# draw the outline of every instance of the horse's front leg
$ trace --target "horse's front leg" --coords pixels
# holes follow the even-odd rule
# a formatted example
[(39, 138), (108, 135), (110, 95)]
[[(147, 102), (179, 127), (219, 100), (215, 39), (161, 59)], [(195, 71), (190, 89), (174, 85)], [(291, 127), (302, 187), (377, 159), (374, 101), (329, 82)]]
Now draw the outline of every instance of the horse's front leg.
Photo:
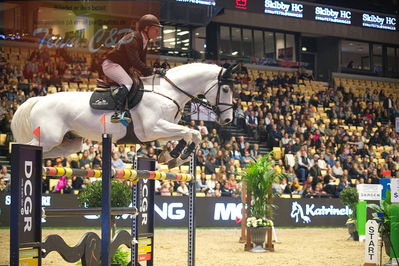
[[(155, 133), (158, 135), (158, 139), (164, 141), (176, 140), (180, 140), (178, 146), (180, 145), (180, 151), (176, 158), (180, 155), (181, 150), (183, 150), (186, 143), (190, 143), (192, 141), (197, 145), (201, 140), (201, 136), (198, 131), (190, 129), (190, 128), (171, 123), (165, 120), (162, 120), (157, 122), (157, 123), (152, 129), (151, 133)], [(160, 162), (169, 162), (172, 158), (165, 149), (162, 153), (162, 156), (160, 156)], [(178, 166), (183, 162), (177, 162), (176, 159), (173, 159), (174, 163), (170, 165)]]
[(190, 157), (193, 152), (194, 152), (196, 147), (198, 146), (201, 141), (202, 138), (200, 132), (196, 130), (192, 130), (193, 132), (192, 137), (192, 141), (187, 147), (184, 151), (180, 158), (184, 161), (189, 157)]
[(189, 160), (189, 158), (193, 153), (201, 141), (202, 138), (200, 132), (196, 130), (191, 130), (192, 134), (192, 141), (186, 148), (180, 157), (176, 158), (173, 159), (168, 162), (168, 166), (169, 168), (173, 168), (177, 166), (181, 165)]

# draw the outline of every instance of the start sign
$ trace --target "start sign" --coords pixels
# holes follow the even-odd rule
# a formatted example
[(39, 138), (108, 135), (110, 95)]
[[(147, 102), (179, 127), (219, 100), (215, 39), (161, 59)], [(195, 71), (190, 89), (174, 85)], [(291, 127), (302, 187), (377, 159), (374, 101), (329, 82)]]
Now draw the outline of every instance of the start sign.
[(374, 220), (368, 220), (366, 224), (366, 230), (365, 251), (365, 264), (363, 265), (377, 265), (378, 261), (378, 251), (379, 243), (378, 239), (379, 239), (378, 225), (376, 221)]

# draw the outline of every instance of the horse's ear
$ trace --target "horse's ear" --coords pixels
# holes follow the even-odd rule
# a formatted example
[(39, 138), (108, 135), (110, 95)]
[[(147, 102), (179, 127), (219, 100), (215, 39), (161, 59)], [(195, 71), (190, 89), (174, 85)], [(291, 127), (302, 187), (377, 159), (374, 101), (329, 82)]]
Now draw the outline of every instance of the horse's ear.
[(231, 65), (233, 66), (229, 67), (231, 69), (231, 73), (237, 73), (241, 70), (241, 66), (238, 64), (234, 64), (236, 65)]
[(223, 78), (229, 78), (233, 73), (237, 73), (240, 69), (241, 68), (239, 64), (236, 64), (232, 65), (226, 69), (226, 70), (223, 74)]

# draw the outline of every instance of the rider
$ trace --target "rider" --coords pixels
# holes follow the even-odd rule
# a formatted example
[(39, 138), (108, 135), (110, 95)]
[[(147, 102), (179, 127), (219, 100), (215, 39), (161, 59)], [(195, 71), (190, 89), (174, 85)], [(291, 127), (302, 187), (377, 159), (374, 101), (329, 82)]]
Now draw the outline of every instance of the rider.
[(119, 42), (114, 49), (107, 54), (102, 66), (104, 74), (109, 78), (121, 86), (112, 92), (116, 103), (115, 112), (111, 118), (111, 123), (116, 123), (120, 122), (126, 126), (130, 121), (130, 117), (126, 117), (128, 113), (125, 107), (127, 95), (132, 88), (133, 82), (132, 78), (129, 75), (129, 69), (132, 68), (136, 71), (140, 72), (142, 76), (148, 76), (158, 71), (150, 67), (146, 66), (146, 53), (149, 40), (159, 36), (160, 29), (162, 26), (158, 18), (150, 13), (141, 17), (136, 24), (136, 32), (125, 35)]

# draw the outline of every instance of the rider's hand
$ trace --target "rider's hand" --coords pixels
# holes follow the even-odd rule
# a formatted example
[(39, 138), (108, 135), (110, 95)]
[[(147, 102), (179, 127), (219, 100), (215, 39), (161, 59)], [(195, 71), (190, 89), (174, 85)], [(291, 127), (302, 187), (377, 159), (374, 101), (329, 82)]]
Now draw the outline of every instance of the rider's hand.
[(158, 74), (162, 77), (164, 77), (166, 74), (166, 70), (163, 68), (157, 68), (155, 69), (154, 70), (154, 74)]

